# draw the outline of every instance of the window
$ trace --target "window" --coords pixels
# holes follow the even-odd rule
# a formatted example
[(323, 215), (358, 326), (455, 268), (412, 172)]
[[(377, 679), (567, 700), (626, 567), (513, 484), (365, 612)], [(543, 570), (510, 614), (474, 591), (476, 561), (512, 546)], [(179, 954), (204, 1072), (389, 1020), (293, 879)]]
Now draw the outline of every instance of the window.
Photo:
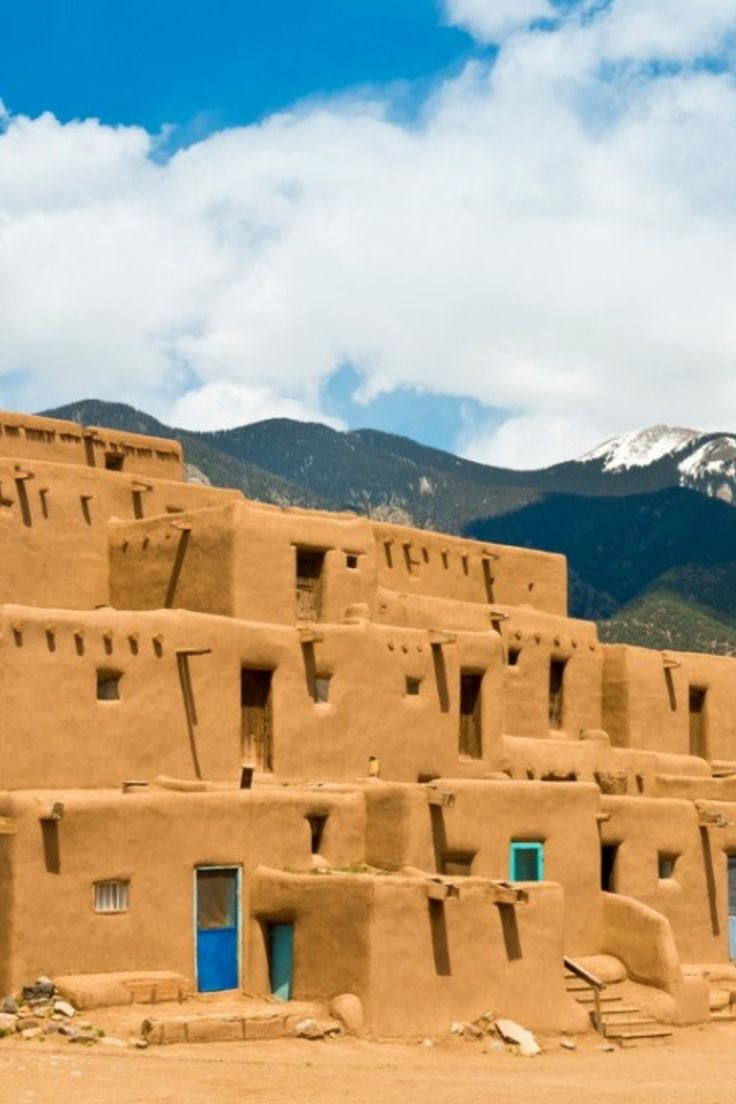
[(675, 867), (678, 855), (670, 853), (659, 853), (658, 858), (658, 877), (663, 880), (674, 878)]
[(605, 892), (616, 892), (616, 867), (619, 844), (603, 845), (601, 848), (601, 889)]
[(105, 453), (105, 466), (106, 470), (115, 471), (122, 471), (124, 464), (124, 455), (120, 453), (110, 452)]
[(540, 841), (519, 842), (511, 842), (510, 855), (510, 880), (515, 881), (542, 881), (544, 877), (544, 844)]
[(481, 697), (482, 673), (461, 672), (460, 685), (459, 732), (459, 754), (463, 757), (478, 759), (482, 758), (481, 707)]
[(306, 817), (310, 827), (311, 839), (311, 854), (320, 854), (324, 831), (328, 819), (328, 815), (322, 815), (314, 814)]
[(127, 911), (129, 907), (129, 881), (106, 881), (94, 883), (94, 911), (102, 913), (118, 913)]
[(706, 704), (707, 692), (705, 688), (690, 686), (689, 691), (689, 732), (690, 754), (703, 758), (707, 758), (707, 743)]
[(358, 555), (353, 553), (348, 553), (346, 556), (346, 565), (348, 569), (354, 570), (358, 568)]
[(512, 647), (514, 646), (508, 648), (507, 659), (507, 665), (510, 667), (514, 667), (518, 665), (519, 657), (522, 650), (518, 647)]
[(563, 728), (564, 712), (564, 679), (566, 664), (566, 660), (552, 659), (550, 663), (549, 682), (549, 725), (551, 729), (559, 729)]
[(452, 876), (470, 876), (472, 872), (472, 865), (476, 855), (475, 851), (447, 851), (442, 858), (442, 874)]
[(316, 704), (328, 703), (331, 679), (331, 675), (316, 675), (314, 679), (313, 690), (313, 699)]
[(98, 670), (97, 675), (97, 699), (103, 701), (112, 701), (119, 700), (120, 696), (120, 681), (122, 676), (120, 672), (105, 670)]
[(405, 682), (405, 691), (407, 696), (416, 696), (420, 694), (421, 680), (417, 678), (407, 676)]

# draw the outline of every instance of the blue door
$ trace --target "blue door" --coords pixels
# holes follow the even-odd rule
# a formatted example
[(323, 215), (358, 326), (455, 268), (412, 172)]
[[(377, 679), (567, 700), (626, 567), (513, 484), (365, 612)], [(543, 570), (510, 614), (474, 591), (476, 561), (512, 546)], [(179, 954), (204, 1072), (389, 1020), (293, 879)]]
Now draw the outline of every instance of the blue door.
[(511, 842), (510, 855), (510, 880), (515, 881), (542, 881), (544, 877), (544, 846), (543, 842)]
[(293, 923), (276, 923), (269, 925), (269, 958), (271, 991), (273, 995), (282, 1000), (290, 1000), (292, 993), (293, 958)]
[(239, 959), (238, 954), (239, 930), (239, 870), (235, 868), (204, 868), (196, 870), (196, 934), (197, 986), (199, 991), (210, 992), (237, 988), (239, 984)]
[(729, 924), (729, 957), (736, 962), (736, 855), (728, 855), (728, 902)]

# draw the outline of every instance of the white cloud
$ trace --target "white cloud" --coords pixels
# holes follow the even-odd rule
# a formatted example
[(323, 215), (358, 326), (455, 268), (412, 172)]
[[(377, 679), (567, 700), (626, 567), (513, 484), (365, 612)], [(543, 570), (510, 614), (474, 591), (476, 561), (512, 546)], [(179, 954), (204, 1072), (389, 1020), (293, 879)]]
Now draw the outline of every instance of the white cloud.
[(301, 421), (320, 421), (339, 429), (346, 428), (339, 420), (325, 417), (316, 409), (311, 409), (292, 399), (279, 397), (264, 386), (246, 386), (229, 383), (211, 383), (195, 390), (189, 391), (175, 402), (170, 415), (172, 424), (181, 428), (201, 430), (212, 430), (228, 428), (268, 419), (285, 418)]
[[(471, 454), (524, 467), (561, 459), (626, 429), (660, 421), (722, 429), (736, 426), (736, 196), (736, 92), (731, 72), (712, 72), (687, 62), (736, 27), (736, 3), (676, 0), (681, 21), (664, 19), (657, 0), (619, 0), (587, 25), (570, 16), (556, 33), (512, 33), (493, 67), (477, 61), (437, 89), (414, 128), (396, 123), (379, 101), (340, 100), (212, 135), (162, 164), (153, 138), (138, 128), (9, 116), (0, 132), (0, 390), (34, 408), (90, 395), (130, 401), (191, 426), (246, 419), (256, 410), (308, 418), (318, 414), (320, 389), (331, 372), (349, 358), (365, 376), (367, 396), (402, 384), (474, 398), (515, 412), (500, 433), (471, 443)], [(677, 53), (682, 67), (653, 80), (631, 64), (602, 80), (598, 65), (618, 52), (628, 58)], [(513, 6), (456, 0), (453, 10), (499, 18)]]
[(465, 27), (478, 39), (490, 42), (498, 42), (511, 33), (527, 26), (536, 20), (554, 18), (557, 13), (549, 0), (445, 0), (445, 7), (448, 20)]

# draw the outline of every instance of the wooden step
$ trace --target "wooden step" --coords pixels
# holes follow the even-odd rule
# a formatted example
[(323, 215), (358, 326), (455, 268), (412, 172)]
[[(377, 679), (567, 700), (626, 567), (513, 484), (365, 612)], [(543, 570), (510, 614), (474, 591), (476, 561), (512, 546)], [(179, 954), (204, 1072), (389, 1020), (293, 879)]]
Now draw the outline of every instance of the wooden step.
[(639, 1007), (623, 1003), (619, 1005), (608, 1007), (602, 1010), (602, 1014), (606, 1016), (613, 1015), (622, 1015), (627, 1014), (640, 1015), (644, 1015)]
[(654, 1018), (645, 1014), (630, 1016), (620, 1019), (612, 1020), (602, 1017), (606, 1035), (610, 1034), (609, 1029), (613, 1029), (645, 1026), (649, 1026), (658, 1023)]
[[(604, 992), (599, 995), (599, 1000), (601, 1004), (622, 1003), (624, 998), (615, 994), (609, 994)], [(586, 992), (575, 996), (577, 1002), (583, 1004), (594, 1004), (595, 996), (591, 989)]]
[(736, 1020), (736, 1013), (726, 1010), (710, 1012), (710, 1020), (713, 1022), (717, 1021), (724, 1022), (732, 1022)]
[(606, 1037), (620, 1041), (648, 1040), (669, 1038), (673, 1035), (671, 1029), (664, 1025), (652, 1024), (633, 1027), (606, 1025)]

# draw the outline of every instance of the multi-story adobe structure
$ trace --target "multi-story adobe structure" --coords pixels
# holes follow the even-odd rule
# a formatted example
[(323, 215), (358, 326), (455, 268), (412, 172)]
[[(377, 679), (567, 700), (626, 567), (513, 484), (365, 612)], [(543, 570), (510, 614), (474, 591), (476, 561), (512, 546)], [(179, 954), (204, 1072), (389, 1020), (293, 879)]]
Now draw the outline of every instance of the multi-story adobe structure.
[(632, 980), (659, 1020), (684, 1023), (708, 1019), (711, 986), (736, 990), (733, 931), (736, 909), (736, 660), (599, 643), (594, 624), (567, 618), (565, 558), (376, 522), (366, 518), (262, 505), (229, 490), (186, 484), (179, 444), (42, 418), (0, 413), (0, 990), (10, 992), (34, 976), (169, 970), (188, 978), (194, 989), (326, 999), (347, 991), (361, 997), (369, 1029), (390, 1036), (439, 1031), (490, 1008), (541, 1030), (585, 1029), (591, 969), (597, 962)]

